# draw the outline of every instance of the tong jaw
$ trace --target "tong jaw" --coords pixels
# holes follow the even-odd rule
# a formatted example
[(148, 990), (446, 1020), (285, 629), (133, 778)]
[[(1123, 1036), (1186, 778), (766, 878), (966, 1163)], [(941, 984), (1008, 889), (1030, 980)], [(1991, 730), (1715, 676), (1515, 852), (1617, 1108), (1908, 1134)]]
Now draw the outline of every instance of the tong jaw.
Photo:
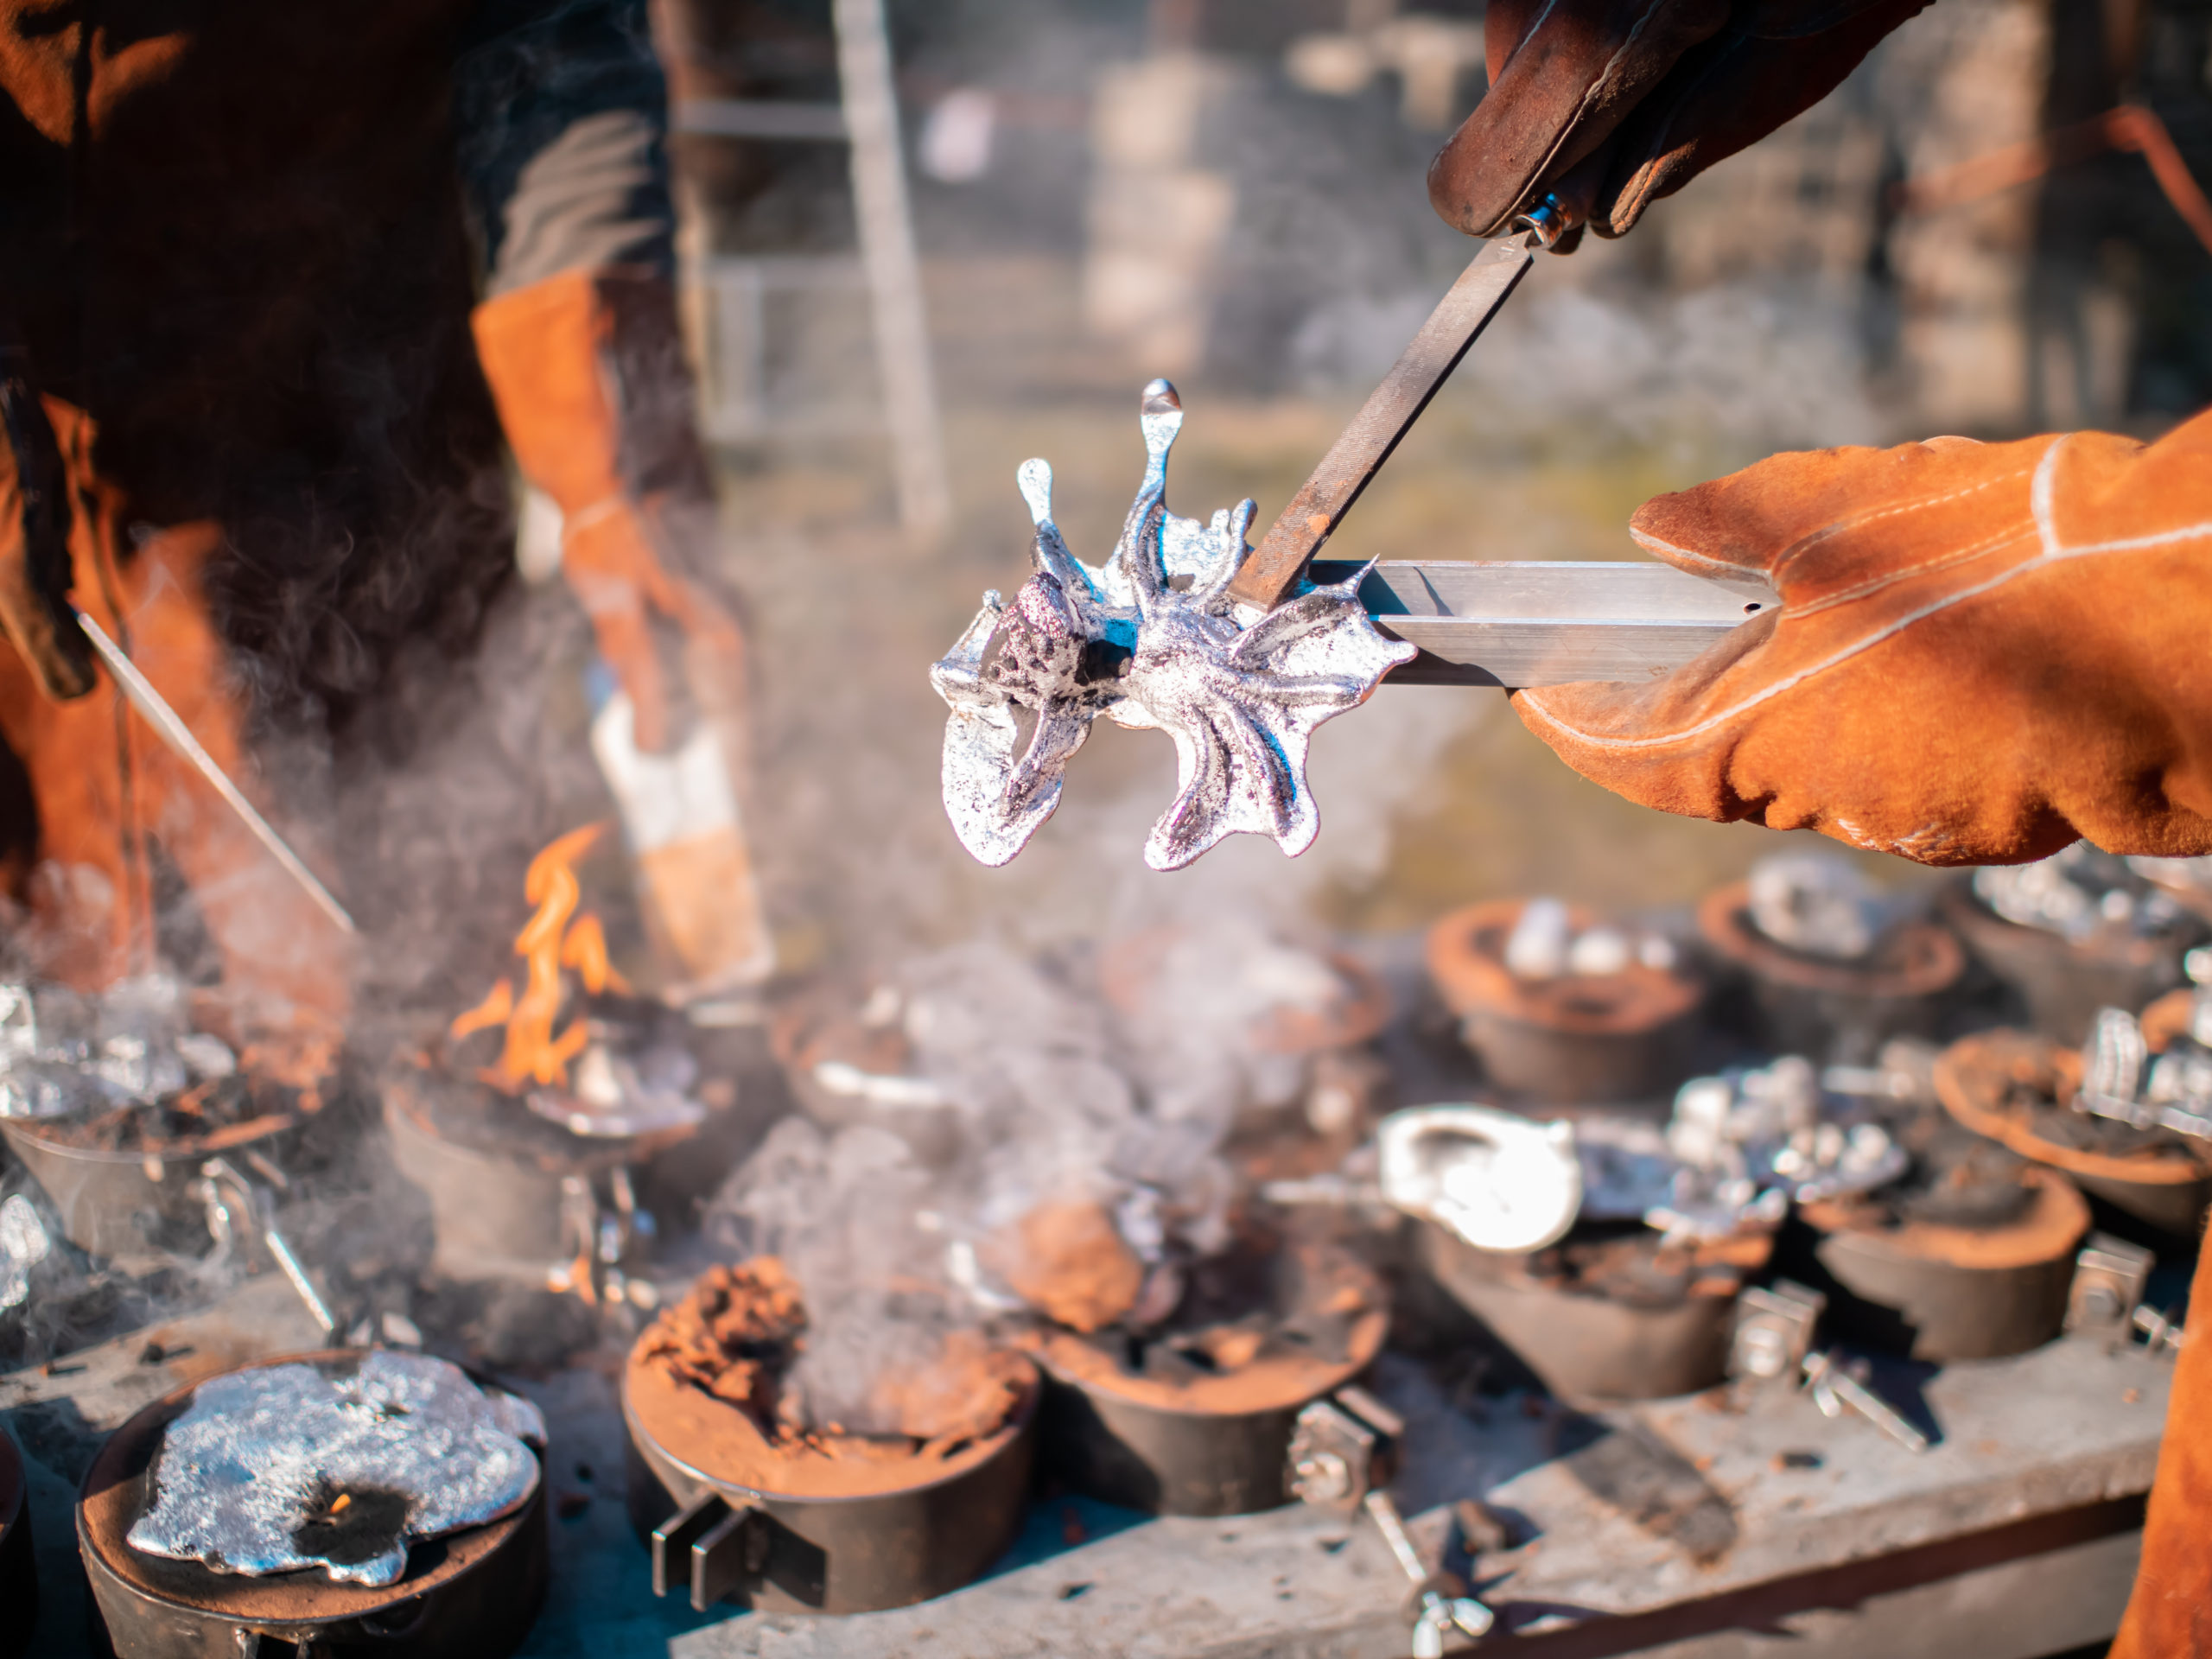
[(1324, 721), (1366, 701), (1389, 668), (1412, 659), (1415, 647), (1380, 635), (1357, 596), (1364, 569), (1341, 584), (1311, 586), (1264, 614), (1239, 610), (1226, 591), (1246, 557), (1254, 502), (1217, 512), (1208, 524), (1176, 516), (1165, 505), (1166, 463), (1184, 418), (1179, 397), (1165, 379), (1146, 387), (1139, 415), (1148, 463), (1118, 543), (1103, 567), (1075, 559), (1051, 518), (1052, 469), (1041, 459), (1024, 462), (1016, 477), (1036, 526), (1033, 575), (1007, 606), (995, 590), (931, 677), (950, 709), (941, 773), (945, 809), (963, 846), (987, 866), (1008, 863), (1058, 805), (1065, 767), (1101, 713), (1129, 728), (1166, 730), (1178, 747), (1179, 793), (1147, 837), (1144, 859), (1154, 870), (1180, 869), (1231, 833), (1265, 834), (1293, 856), (1312, 845), (1320, 821), (1304, 773), (1312, 732)]

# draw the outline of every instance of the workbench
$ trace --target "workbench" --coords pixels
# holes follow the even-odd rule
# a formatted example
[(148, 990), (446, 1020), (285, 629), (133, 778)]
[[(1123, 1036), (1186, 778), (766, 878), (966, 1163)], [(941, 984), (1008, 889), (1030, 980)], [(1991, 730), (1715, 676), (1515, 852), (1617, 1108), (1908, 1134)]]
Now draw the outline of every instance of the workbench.
[[(1520, 1536), (1471, 1562), (1473, 1586), (1499, 1617), (1481, 1652), (1549, 1659), (1634, 1653), (1681, 1659), (1975, 1655), (1977, 1659), (2032, 1659), (2107, 1637), (2125, 1603), (2167, 1400), (2171, 1361), (2070, 1338), (2010, 1360), (1886, 1370), (1877, 1382), (1939, 1440), (1916, 1456), (1853, 1414), (1827, 1420), (1802, 1393), (1758, 1400), (1738, 1411), (1707, 1395), (1582, 1414), (1530, 1395), (1450, 1400), (1428, 1369), (1387, 1354), (1370, 1381), (1407, 1421), (1404, 1465), (1394, 1490), (1430, 1560), (1454, 1548), (1453, 1502), (1478, 1497)], [(1366, 1517), (1297, 1508), (1225, 1520), (1151, 1519), (1075, 1498), (1039, 1498), (1017, 1546), (988, 1579), (920, 1607), (839, 1620), (756, 1616), (653, 1599), (646, 1551), (630, 1530), (623, 1505), (624, 1449), (611, 1361), (601, 1358), (541, 1380), (503, 1378), (538, 1401), (549, 1417), (553, 1573), (550, 1599), (523, 1652), (535, 1659), (835, 1659), (928, 1655), (953, 1659), (1389, 1659), (1406, 1653), (1406, 1581)], [(211, 1308), (0, 1379), (0, 1419), (25, 1452), (44, 1603), (32, 1652), (42, 1659), (83, 1652), (84, 1609), (71, 1532), (73, 1490), (100, 1439), (143, 1405), (180, 1385), (257, 1357), (322, 1346), (321, 1335), (281, 1279), (251, 1279)]]

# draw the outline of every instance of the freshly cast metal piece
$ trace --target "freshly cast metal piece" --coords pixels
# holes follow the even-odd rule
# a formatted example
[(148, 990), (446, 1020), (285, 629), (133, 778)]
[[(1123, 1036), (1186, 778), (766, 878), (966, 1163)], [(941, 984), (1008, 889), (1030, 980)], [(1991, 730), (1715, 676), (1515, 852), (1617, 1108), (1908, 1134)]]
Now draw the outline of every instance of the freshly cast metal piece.
[(127, 1535), (131, 1548), (169, 1559), (200, 1561), (214, 1570), (259, 1576), (321, 1566), (332, 1580), (372, 1586), (393, 1583), (405, 1572), (409, 1544), (493, 1521), (522, 1507), (539, 1483), (539, 1464), (524, 1440), (544, 1444), (545, 1426), (535, 1406), (512, 1395), (484, 1393), (456, 1365), (427, 1356), (378, 1351), (364, 1355), (353, 1376), (334, 1380), (310, 1363), (289, 1363), (230, 1373), (200, 1384), (188, 1409), (166, 1427), (155, 1470), (156, 1501)]
[(1313, 842), (1319, 820), (1304, 775), (1307, 741), (1319, 723), (1364, 701), (1386, 672), (1411, 682), (1528, 686), (1591, 679), (1636, 679), (1683, 665), (1775, 599), (1758, 581), (1713, 582), (1655, 564), (1397, 563), (1319, 569), (1311, 561), (1543, 249), (1567, 228), (1567, 214), (1549, 197), (1504, 237), (1485, 245), (1249, 556), (1250, 500), (1205, 525), (1174, 517), (1163, 505), (1165, 457), (1182, 420), (1179, 401), (1165, 380), (1147, 388), (1142, 420), (1151, 463), (1118, 547), (1098, 569), (1075, 561), (1050, 519), (1050, 467), (1031, 460), (1018, 475), (1037, 525), (1036, 573), (1007, 607), (995, 591), (931, 678), (951, 709), (942, 766), (944, 804), (964, 847), (988, 866), (1007, 863), (1056, 808), (1066, 765), (1101, 712), (1128, 727), (1166, 728), (1178, 742), (1179, 793), (1147, 841), (1147, 861), (1155, 870), (1179, 869), (1229, 833), (1266, 833), (1294, 856)]
[(1444, 1105), (1402, 1109), (1384, 1118), (1376, 1131), (1380, 1185), (1384, 1200), (1400, 1211), (1437, 1223), (1479, 1250), (1519, 1253), (1541, 1249), (1566, 1234), (1580, 1211), (1584, 1179), (1571, 1121), (1542, 1123), (1503, 1110), (1471, 1105)]
[[(978, 860), (995, 867), (1011, 860), (1058, 804), (1065, 767), (1101, 712), (1128, 728), (1166, 729), (1177, 743), (1179, 791), (1147, 839), (1145, 861), (1155, 870), (1180, 869), (1230, 833), (1266, 834), (1294, 856), (1313, 842), (1319, 817), (1304, 775), (1310, 734), (1322, 722), (1365, 701), (1389, 667), (1411, 660), (1414, 648), (1378, 635), (1357, 598), (1358, 579), (1309, 589), (1275, 609), (1248, 620), (1235, 615), (1226, 589), (1244, 560), (1253, 503), (1217, 512), (1209, 525), (1176, 517), (1164, 504), (1166, 459), (1183, 421), (1179, 398), (1166, 380), (1147, 385), (1140, 412), (1148, 465), (1116, 550), (1102, 568), (1075, 560), (1052, 519), (1050, 466), (1033, 459), (1017, 474), (1036, 525), (1035, 574), (1007, 607), (994, 592), (950, 654), (931, 669), (931, 682), (950, 708), (944, 758), (943, 797), (957, 835)], [(1034, 722), (1024, 741), (1021, 715)]]
[(76, 613), (84, 633), (130, 702), (172, 750), (199, 772), (262, 844), (325, 914), (346, 934), (357, 931), (353, 919), (284, 841), (247, 800), (159, 692), (95, 620), (80, 611)]

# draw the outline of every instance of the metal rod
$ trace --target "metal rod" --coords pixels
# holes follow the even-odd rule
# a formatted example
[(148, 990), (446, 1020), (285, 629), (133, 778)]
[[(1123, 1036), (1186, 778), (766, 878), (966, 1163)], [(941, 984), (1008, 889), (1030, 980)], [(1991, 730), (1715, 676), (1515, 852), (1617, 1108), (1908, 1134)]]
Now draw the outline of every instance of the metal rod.
[(283, 840), (247, 800), (172, 708), (122, 650), (90, 616), (76, 612), (82, 630), (129, 701), (174, 753), (195, 767), (270, 854), (334, 924), (348, 934), (357, 931), (353, 919)]
[(1238, 603), (1270, 610), (1293, 589), (1308, 563), (1426, 408), (1533, 264), (1535, 251), (1544, 244), (1542, 232), (1531, 229), (1492, 240), (1476, 256), (1239, 571), (1228, 593)]
[(1367, 1493), (1363, 1502), (1402, 1570), (1415, 1585), (1426, 1582), (1429, 1572), (1408, 1535), (1395, 1503), (1385, 1491), (1378, 1488)]
[(950, 518), (950, 497), (918, 263), (914, 244), (883, 0), (833, 0), (841, 99), (851, 143), (850, 164), (861, 252), (872, 293), (875, 336), (903, 524), (927, 535), (941, 530)]
[[(1779, 596), (1755, 575), (1721, 582), (1656, 563), (1384, 561), (1370, 568), (1359, 592), (1364, 607), (1383, 632), (1420, 646), (1423, 656), (1389, 674), (1391, 683), (1533, 687), (1584, 680), (1636, 681), (1682, 666), (1754, 618), (1779, 609)], [(1344, 581), (1362, 567), (1324, 559), (1310, 567), (1316, 582)]]
[(333, 1334), (337, 1329), (337, 1320), (312, 1283), (303, 1266), (283, 1235), (273, 1227), (264, 1226), (263, 1236), (270, 1254), (323, 1332)]

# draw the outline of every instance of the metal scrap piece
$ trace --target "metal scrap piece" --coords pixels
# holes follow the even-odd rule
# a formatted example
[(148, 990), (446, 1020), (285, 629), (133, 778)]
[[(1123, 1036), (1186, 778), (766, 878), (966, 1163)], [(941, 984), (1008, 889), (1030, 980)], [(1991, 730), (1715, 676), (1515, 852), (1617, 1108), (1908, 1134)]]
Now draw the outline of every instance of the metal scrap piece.
[(1147, 385), (1140, 410), (1148, 464), (1116, 548), (1103, 567), (1088, 567), (1071, 555), (1052, 517), (1052, 469), (1040, 459), (1024, 463), (1017, 479), (1036, 527), (1033, 575), (1008, 606), (995, 591), (931, 677), (950, 709), (941, 776), (945, 809), (964, 847), (988, 866), (1009, 862), (1058, 805), (1066, 766), (1102, 712), (1126, 728), (1167, 731), (1178, 747), (1179, 793), (1150, 832), (1145, 861), (1156, 870), (1180, 869), (1231, 833), (1265, 834), (1293, 856), (1312, 845), (1320, 820), (1305, 776), (1310, 736), (1321, 723), (1363, 702), (1389, 669), (1412, 659), (1416, 648), (1379, 634), (1357, 595), (1365, 567), (1344, 582), (1305, 588), (1278, 607), (1258, 614), (1232, 603), (1228, 589), (1251, 551), (1245, 539), (1255, 508), (1249, 499), (1202, 523), (1174, 515), (1165, 504), (1166, 461), (1183, 422), (1179, 398), (1166, 380)]
[(353, 1376), (333, 1379), (312, 1363), (287, 1363), (225, 1374), (200, 1385), (188, 1410), (167, 1427), (152, 1473), (155, 1500), (127, 1535), (132, 1548), (168, 1559), (199, 1560), (215, 1571), (259, 1576), (321, 1566), (332, 1580), (378, 1586), (403, 1577), (410, 1544), (491, 1522), (517, 1510), (540, 1481), (539, 1462), (524, 1441), (544, 1442), (543, 1419), (528, 1401), (480, 1389), (456, 1365), (425, 1355), (377, 1351), (365, 1356)]

